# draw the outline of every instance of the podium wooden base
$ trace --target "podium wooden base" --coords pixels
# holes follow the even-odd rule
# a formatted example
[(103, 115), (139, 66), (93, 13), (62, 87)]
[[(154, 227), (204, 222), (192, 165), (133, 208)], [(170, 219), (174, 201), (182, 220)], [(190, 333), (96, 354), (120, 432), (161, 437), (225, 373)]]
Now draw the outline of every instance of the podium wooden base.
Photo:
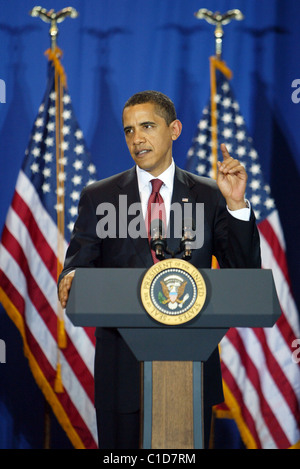
[(143, 393), (144, 397), (143, 404), (143, 448), (162, 449), (194, 449), (203, 447), (202, 408), (201, 387), (201, 362), (155, 362), (144, 362), (143, 371)]

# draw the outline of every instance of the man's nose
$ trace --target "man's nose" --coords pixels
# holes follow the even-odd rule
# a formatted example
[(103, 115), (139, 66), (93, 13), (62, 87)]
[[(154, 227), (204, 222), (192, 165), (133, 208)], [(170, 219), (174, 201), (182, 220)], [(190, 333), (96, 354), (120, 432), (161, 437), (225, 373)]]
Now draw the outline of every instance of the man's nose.
[(136, 130), (133, 137), (133, 143), (136, 145), (138, 145), (144, 142), (145, 140), (144, 136), (141, 130)]

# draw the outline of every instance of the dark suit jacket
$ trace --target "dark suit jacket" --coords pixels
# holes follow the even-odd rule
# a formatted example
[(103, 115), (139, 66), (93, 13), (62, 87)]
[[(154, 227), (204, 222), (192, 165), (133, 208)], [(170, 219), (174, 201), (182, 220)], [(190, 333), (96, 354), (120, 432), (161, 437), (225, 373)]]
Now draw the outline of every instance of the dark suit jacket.
[[(113, 267), (117, 268), (128, 267), (149, 268), (153, 263), (147, 238), (111, 238), (99, 239), (95, 228), (101, 217), (96, 215), (98, 204), (111, 203), (116, 209), (116, 228), (117, 234), (123, 222), (129, 224), (134, 215), (127, 217), (123, 210), (119, 214), (119, 195), (127, 196), (127, 207), (140, 200), (135, 167), (124, 172), (93, 184), (83, 190), (79, 205), (79, 212), (67, 253), (64, 268), (59, 280), (67, 273), (77, 267)], [(253, 212), (249, 222), (237, 220), (228, 213), (224, 199), (214, 180), (193, 175), (176, 167), (175, 172), (172, 202), (183, 204), (182, 198), (193, 204), (204, 203), (204, 243), (202, 247), (194, 251), (190, 262), (199, 268), (210, 268), (212, 255), (215, 255), (221, 268), (260, 268), (260, 251), (259, 238)], [(137, 362), (117, 332), (110, 329), (96, 329), (97, 341), (95, 367), (95, 399), (96, 407), (104, 403), (105, 409), (115, 409), (125, 412), (135, 411), (139, 406), (139, 370)], [(217, 350), (205, 365), (204, 379), (205, 384), (204, 393), (207, 403), (214, 404), (223, 401), (220, 366)], [(180, 240), (173, 237), (171, 229), (168, 245), (170, 249), (176, 250)], [(169, 223), (172, 227), (172, 213)], [(107, 398), (102, 399), (103, 393)]]

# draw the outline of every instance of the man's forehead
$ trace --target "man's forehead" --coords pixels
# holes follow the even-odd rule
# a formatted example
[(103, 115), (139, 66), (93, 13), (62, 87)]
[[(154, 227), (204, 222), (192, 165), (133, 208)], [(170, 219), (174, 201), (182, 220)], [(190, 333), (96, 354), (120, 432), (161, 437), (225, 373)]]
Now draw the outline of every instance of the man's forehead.
[(151, 102), (146, 103), (138, 104), (131, 106), (126, 107), (123, 112), (123, 123), (127, 125), (131, 125), (131, 121), (133, 125), (140, 124), (144, 122), (152, 121), (154, 122), (164, 118), (157, 112), (157, 106)]

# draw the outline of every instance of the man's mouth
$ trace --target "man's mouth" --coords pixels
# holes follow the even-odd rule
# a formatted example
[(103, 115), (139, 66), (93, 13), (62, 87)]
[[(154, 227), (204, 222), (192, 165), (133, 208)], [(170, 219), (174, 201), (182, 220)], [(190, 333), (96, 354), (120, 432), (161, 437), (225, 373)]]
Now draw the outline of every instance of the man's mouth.
[(136, 151), (135, 154), (136, 157), (140, 157), (150, 152), (152, 150), (146, 149), (141, 149), (143, 150)]

